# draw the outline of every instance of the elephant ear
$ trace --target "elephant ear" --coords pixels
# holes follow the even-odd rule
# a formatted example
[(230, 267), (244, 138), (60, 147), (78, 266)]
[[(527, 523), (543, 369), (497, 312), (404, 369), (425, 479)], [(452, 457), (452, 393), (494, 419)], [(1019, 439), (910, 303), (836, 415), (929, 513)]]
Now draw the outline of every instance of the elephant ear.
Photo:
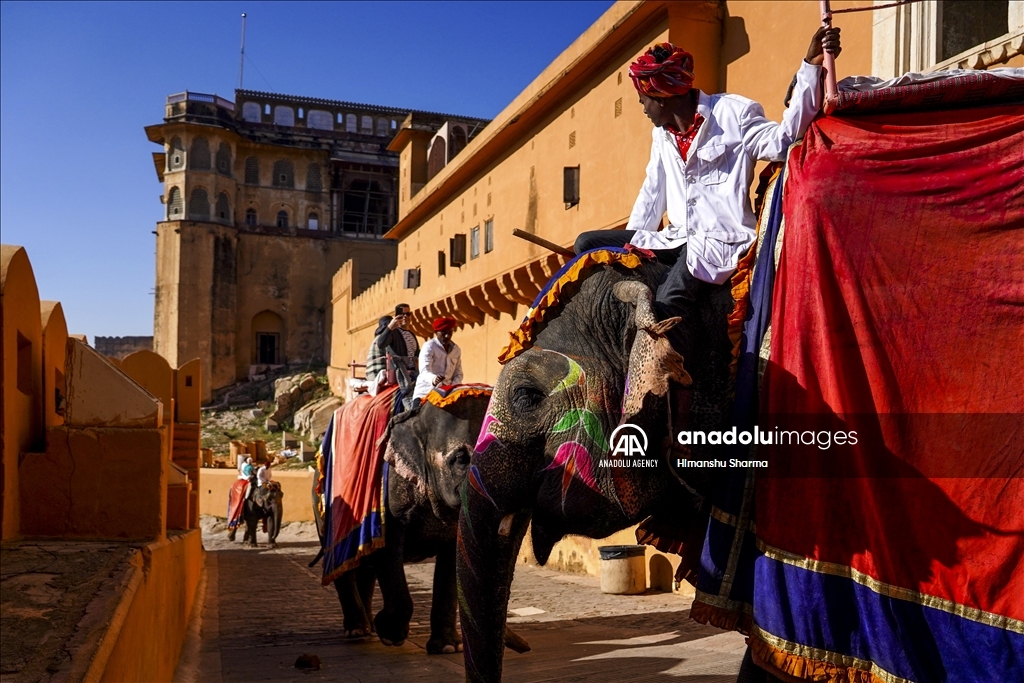
[(392, 418), (383, 437), (385, 444), (384, 460), (393, 468), (393, 474), (406, 480), (415, 487), (418, 493), (425, 495), (427, 487), (422, 438), (418, 428), (421, 421), (412, 419), (419, 415), (421, 408), (404, 412)]
[(656, 397), (658, 403), (666, 401), (669, 393), (670, 381), (682, 386), (690, 386), (692, 381), (683, 364), (683, 357), (673, 349), (665, 334), (682, 319), (675, 317), (658, 322), (653, 309), (653, 293), (644, 283), (633, 280), (615, 283), (613, 293), (618, 300), (631, 304), (634, 308), (633, 322), (637, 331), (630, 353), (626, 383), (624, 393), (622, 423), (641, 421), (645, 400), (649, 396)]

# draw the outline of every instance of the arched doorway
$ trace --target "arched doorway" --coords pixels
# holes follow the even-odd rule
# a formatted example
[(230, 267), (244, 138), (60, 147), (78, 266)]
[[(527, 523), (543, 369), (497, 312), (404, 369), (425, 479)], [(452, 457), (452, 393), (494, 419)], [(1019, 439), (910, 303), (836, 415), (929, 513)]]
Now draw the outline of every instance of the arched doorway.
[(284, 326), (282, 318), (277, 314), (266, 309), (254, 316), (251, 325), (251, 336), (253, 352), (253, 363), (263, 365), (281, 365), (285, 362), (283, 349), (284, 335)]

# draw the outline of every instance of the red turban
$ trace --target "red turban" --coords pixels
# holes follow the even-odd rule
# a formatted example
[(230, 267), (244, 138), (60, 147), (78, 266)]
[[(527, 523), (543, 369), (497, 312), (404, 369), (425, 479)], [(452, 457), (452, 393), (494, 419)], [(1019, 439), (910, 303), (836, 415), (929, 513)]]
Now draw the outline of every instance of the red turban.
[(457, 327), (458, 323), (455, 319), (448, 317), (441, 317), (435, 319), (432, 324), (432, 328), (434, 332), (439, 332), (453, 330)]
[[(665, 98), (687, 94), (692, 88), (694, 76), (694, 64), (692, 55), (670, 43), (658, 43), (630, 65), (629, 73), (635, 87), (639, 93), (654, 98)], [(658, 57), (664, 57), (659, 62)]]

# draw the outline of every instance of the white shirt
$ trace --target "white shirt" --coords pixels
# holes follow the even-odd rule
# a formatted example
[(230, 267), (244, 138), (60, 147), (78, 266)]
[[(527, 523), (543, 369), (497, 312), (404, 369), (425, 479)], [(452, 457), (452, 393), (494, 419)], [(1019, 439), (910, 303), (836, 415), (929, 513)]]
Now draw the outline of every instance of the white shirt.
[(258, 485), (260, 488), (271, 481), (271, 473), (269, 468), (265, 465), (262, 465), (257, 471), (257, 479)]
[[(801, 137), (821, 107), (820, 67), (802, 62), (790, 103), (780, 124), (767, 120), (761, 105), (744, 97), (728, 94), (699, 94), (697, 111), (704, 119), (684, 163), (672, 133), (660, 127), (653, 128), (651, 155), (645, 178), (625, 229), (638, 231), (631, 241), (633, 245), (647, 249), (672, 249), (688, 243), (686, 265), (697, 279), (718, 284), (725, 282), (735, 270), (738, 259), (754, 241), (756, 220), (750, 205), (749, 192), (756, 160), (784, 161), (790, 145)], [(657, 232), (666, 207), (670, 225)]]
[(439, 376), (445, 378), (440, 384), (458, 384), (463, 382), (463, 374), (461, 360), (461, 348), (452, 341), (450, 352), (446, 352), (444, 346), (435, 338), (431, 338), (422, 347), (419, 357), (419, 371), (413, 396), (415, 398), (424, 398), (434, 387), (434, 379)]

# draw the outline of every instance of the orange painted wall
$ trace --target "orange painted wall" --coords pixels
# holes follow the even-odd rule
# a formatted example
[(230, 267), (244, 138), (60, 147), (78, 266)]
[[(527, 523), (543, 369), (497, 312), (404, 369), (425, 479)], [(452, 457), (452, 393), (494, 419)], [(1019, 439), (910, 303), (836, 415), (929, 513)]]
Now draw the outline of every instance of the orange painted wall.
[(168, 539), (144, 546), (133, 560), (133, 575), (129, 580), (129, 589), (124, 595), (86, 679), (109, 683), (129, 681), (171, 681), (181, 653), (203, 566), (203, 551), (200, 530), (172, 534)]
[(0, 410), (0, 440), (2, 444), (2, 467), (0, 471), (0, 516), (3, 540), (15, 538), (19, 533), (20, 510), (18, 465), (21, 452), (42, 449), (43, 423), (42, 380), (42, 332), (40, 302), (37, 286), (27, 253), (21, 246), (1, 245), (0, 254), (0, 322), (3, 406)]
[(98, 428), (55, 427), (47, 430), (48, 450), (44, 453), (26, 453), (21, 466), (21, 519), (23, 535), (136, 540), (163, 539), (166, 531), (167, 484), (166, 429)]
[(41, 320), (43, 333), (42, 376), (42, 385), (44, 409), (44, 424), (46, 428), (63, 425), (64, 421), (62, 404), (65, 399), (66, 387), (64, 374), (65, 370), (66, 347), (68, 335), (66, 323), (61, 304), (53, 301), (42, 301), (41, 306)]

